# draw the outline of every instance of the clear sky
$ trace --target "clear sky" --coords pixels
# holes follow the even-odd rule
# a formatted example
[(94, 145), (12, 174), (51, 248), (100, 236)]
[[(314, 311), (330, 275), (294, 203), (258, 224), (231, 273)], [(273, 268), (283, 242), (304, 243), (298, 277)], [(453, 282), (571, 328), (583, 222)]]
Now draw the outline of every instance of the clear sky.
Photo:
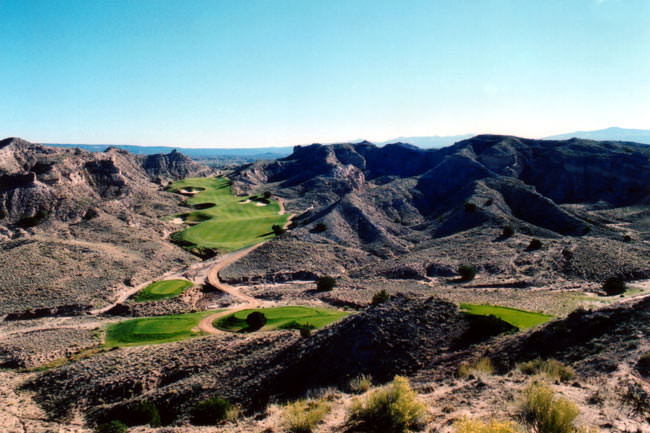
[(381, 140), (399, 136), (434, 135), (492, 132), (534, 137), (614, 126), (650, 129), (650, 0), (392, 0), (264, 0), (186, 0), (74, 1), (0, 0), (0, 136), (19, 136), (35, 142), (93, 143), (226, 147), (273, 146), (363, 138)]

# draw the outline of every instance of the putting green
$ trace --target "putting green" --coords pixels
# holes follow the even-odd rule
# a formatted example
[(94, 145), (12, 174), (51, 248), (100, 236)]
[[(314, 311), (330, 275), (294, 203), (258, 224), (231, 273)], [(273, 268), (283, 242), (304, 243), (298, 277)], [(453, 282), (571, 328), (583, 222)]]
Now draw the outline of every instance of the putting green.
[(179, 193), (184, 190), (202, 190), (188, 199), (187, 203), (193, 207), (193, 211), (178, 216), (192, 226), (174, 235), (173, 239), (190, 247), (196, 247), (230, 251), (240, 249), (274, 237), (272, 226), (277, 225), (283, 226), (287, 220), (288, 215), (279, 215), (280, 207), (276, 201), (258, 196), (237, 197), (232, 194), (230, 181), (223, 177), (210, 178), (188, 178), (174, 183), (169, 187), (170, 191)]
[(470, 314), (481, 315), (487, 316), (492, 315), (522, 330), (528, 329), (551, 320), (553, 316), (540, 313), (498, 306), (462, 303), (460, 306), (461, 310)]
[(136, 295), (135, 300), (139, 302), (163, 299), (166, 298), (170, 298), (178, 295), (188, 288), (193, 286), (193, 283), (189, 281), (180, 279), (175, 279), (173, 280), (163, 280), (152, 283)]
[(200, 320), (205, 317), (222, 310), (212, 310), (194, 313), (132, 319), (109, 325), (106, 331), (105, 342), (105, 346), (113, 347), (143, 345), (170, 342), (197, 336), (204, 334), (196, 329)]
[(213, 324), (214, 327), (224, 330), (235, 332), (247, 332), (246, 316), (255, 311), (263, 313), (267, 319), (267, 323), (261, 330), (285, 329), (308, 325), (313, 329), (319, 328), (348, 316), (351, 313), (338, 310), (296, 306), (290, 306), (286, 307), (280, 307), (243, 310), (216, 320)]

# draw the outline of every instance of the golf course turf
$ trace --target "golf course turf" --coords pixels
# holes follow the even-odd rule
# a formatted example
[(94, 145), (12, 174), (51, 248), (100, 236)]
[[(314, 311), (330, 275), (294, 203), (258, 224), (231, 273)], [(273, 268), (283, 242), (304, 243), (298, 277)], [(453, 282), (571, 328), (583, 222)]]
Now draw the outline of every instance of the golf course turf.
[(319, 328), (348, 316), (350, 313), (338, 310), (297, 306), (289, 306), (285, 307), (279, 307), (243, 310), (216, 320), (213, 324), (214, 327), (224, 330), (235, 332), (247, 332), (246, 316), (255, 311), (263, 313), (267, 319), (266, 325), (260, 330), (267, 331), (277, 329), (284, 329), (302, 326), (306, 326), (315, 329)]
[(460, 307), (462, 311), (470, 314), (487, 316), (492, 315), (522, 330), (528, 329), (551, 320), (552, 316), (540, 313), (499, 306), (472, 304), (461, 303)]
[(199, 331), (194, 331), (197, 327), (200, 320), (221, 310), (211, 310), (193, 313), (132, 319), (109, 325), (106, 331), (105, 346), (110, 347), (129, 346), (155, 344), (176, 341), (195, 336), (204, 335)]
[(192, 226), (173, 235), (173, 239), (189, 248), (195, 247), (225, 251), (234, 251), (274, 237), (272, 226), (277, 225), (283, 226), (287, 222), (288, 215), (279, 215), (280, 207), (276, 201), (257, 196), (247, 197), (239, 197), (232, 194), (230, 181), (223, 177), (212, 177), (208, 178), (188, 178), (174, 183), (169, 187), (170, 191), (178, 193), (182, 191), (202, 190), (187, 199), (187, 204), (191, 205), (194, 210), (178, 216)]
[(173, 297), (179, 295), (186, 289), (193, 286), (193, 283), (189, 281), (180, 279), (175, 279), (171, 280), (163, 280), (155, 282), (151, 284), (137, 294), (135, 298), (136, 301), (140, 302), (156, 300)]

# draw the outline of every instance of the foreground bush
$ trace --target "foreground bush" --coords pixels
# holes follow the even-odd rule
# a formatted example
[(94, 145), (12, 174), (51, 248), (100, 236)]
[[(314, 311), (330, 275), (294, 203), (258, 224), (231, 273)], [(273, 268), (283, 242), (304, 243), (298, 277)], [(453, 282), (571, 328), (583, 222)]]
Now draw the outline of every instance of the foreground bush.
[(603, 284), (602, 288), (608, 296), (612, 296), (617, 295), (624, 293), (627, 288), (625, 282), (622, 278), (618, 277), (610, 277)]
[(291, 433), (311, 433), (316, 425), (321, 422), (330, 410), (330, 406), (326, 399), (322, 398), (317, 400), (300, 400), (286, 405), (282, 412), (282, 420), (286, 430)]
[(190, 413), (190, 419), (192, 424), (197, 425), (214, 425), (227, 418), (229, 411), (232, 407), (231, 403), (227, 400), (221, 397), (216, 397), (198, 403), (191, 408)]
[(95, 433), (125, 433), (129, 427), (118, 420), (114, 420), (109, 422), (98, 425), (95, 430)]
[(378, 305), (387, 301), (390, 299), (390, 295), (386, 290), (382, 289), (382, 290), (374, 294), (372, 298), (372, 305)]
[(391, 383), (371, 392), (363, 399), (358, 398), (353, 401), (350, 411), (349, 420), (356, 431), (370, 432), (401, 433), (420, 426), (424, 423), (426, 411), (424, 404), (420, 402), (417, 395), (411, 388), (407, 379), (397, 375)]
[(262, 328), (266, 324), (267, 320), (264, 314), (260, 312), (254, 311), (249, 314), (246, 318), (246, 322), (250, 330), (257, 330)]
[(536, 433), (574, 433), (579, 430), (575, 427), (574, 422), (579, 413), (578, 407), (572, 402), (566, 399), (554, 396), (554, 393), (547, 384), (535, 382), (528, 386), (524, 392), (525, 398), (522, 408), (523, 419)]
[(523, 373), (528, 375), (541, 374), (545, 374), (550, 378), (559, 380), (563, 382), (567, 382), (571, 380), (575, 377), (575, 371), (571, 368), (554, 359), (541, 360), (543, 359), (539, 358), (531, 361), (519, 363), (515, 367)]
[(158, 409), (155, 404), (145, 400), (133, 403), (128, 406), (119, 408), (112, 414), (114, 419), (128, 426), (144, 425), (148, 424), (151, 426), (156, 427), (161, 425), (161, 421)]
[(488, 375), (493, 374), (495, 369), (490, 359), (486, 357), (481, 357), (473, 360), (469, 362), (465, 362), (460, 365), (457, 372), (458, 377), (465, 378), (471, 375), (475, 376)]
[(356, 394), (361, 394), (369, 390), (372, 385), (372, 378), (370, 375), (362, 374), (349, 381), (348, 387), (349, 391)]
[(470, 281), (474, 279), (476, 274), (476, 271), (474, 267), (470, 265), (461, 265), (458, 269), (458, 273), (461, 277), (461, 281)]
[(512, 422), (492, 420), (486, 423), (485, 421), (464, 419), (454, 424), (455, 430), (456, 433), (519, 433), (523, 431), (518, 425)]
[(336, 285), (336, 281), (333, 277), (329, 276), (323, 276), (318, 278), (317, 283), (317, 290), (320, 291), (331, 291)]

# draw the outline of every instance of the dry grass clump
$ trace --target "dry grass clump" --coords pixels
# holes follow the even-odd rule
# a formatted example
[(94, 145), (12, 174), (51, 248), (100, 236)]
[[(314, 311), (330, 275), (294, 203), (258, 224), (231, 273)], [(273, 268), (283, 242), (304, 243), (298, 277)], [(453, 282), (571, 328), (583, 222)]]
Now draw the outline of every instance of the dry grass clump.
[(349, 421), (352, 425), (352, 430), (365, 432), (372, 431), (391, 433), (400, 433), (421, 427), (425, 423), (426, 411), (425, 405), (419, 399), (417, 393), (412, 390), (408, 381), (405, 377), (395, 376), (394, 380), (390, 383), (369, 393), (365, 398), (357, 398), (352, 403), (349, 416)]
[(470, 376), (478, 376), (489, 375), (493, 374), (495, 370), (493, 365), (490, 359), (486, 357), (481, 357), (473, 360), (469, 362), (463, 362), (459, 367), (457, 372), (457, 376), (461, 378), (466, 378)]
[(372, 376), (364, 374), (362, 374), (350, 380), (348, 387), (349, 391), (355, 394), (361, 394), (369, 390), (372, 385)]
[(289, 433), (311, 433), (316, 425), (322, 421), (325, 416), (329, 413), (331, 407), (326, 398), (321, 398), (317, 400), (299, 400), (292, 403), (288, 403), (283, 409), (281, 415), (284, 427)]
[(518, 370), (527, 375), (543, 374), (554, 380), (559, 380), (562, 382), (567, 382), (575, 378), (575, 371), (571, 368), (554, 359), (541, 360), (543, 359), (539, 358), (531, 361), (519, 363), (515, 366)]
[(533, 382), (524, 390), (524, 401), (522, 405), (522, 411), (523, 419), (532, 430), (537, 433), (578, 433), (597, 432), (597, 429), (589, 429), (582, 427), (576, 427), (574, 423), (580, 412), (576, 404), (567, 399), (555, 396), (553, 391), (547, 384), (538, 382)]
[(522, 428), (517, 424), (510, 421), (506, 421), (490, 420), (488, 423), (480, 420), (471, 420), (466, 418), (455, 423), (454, 426), (456, 433), (522, 433)]

